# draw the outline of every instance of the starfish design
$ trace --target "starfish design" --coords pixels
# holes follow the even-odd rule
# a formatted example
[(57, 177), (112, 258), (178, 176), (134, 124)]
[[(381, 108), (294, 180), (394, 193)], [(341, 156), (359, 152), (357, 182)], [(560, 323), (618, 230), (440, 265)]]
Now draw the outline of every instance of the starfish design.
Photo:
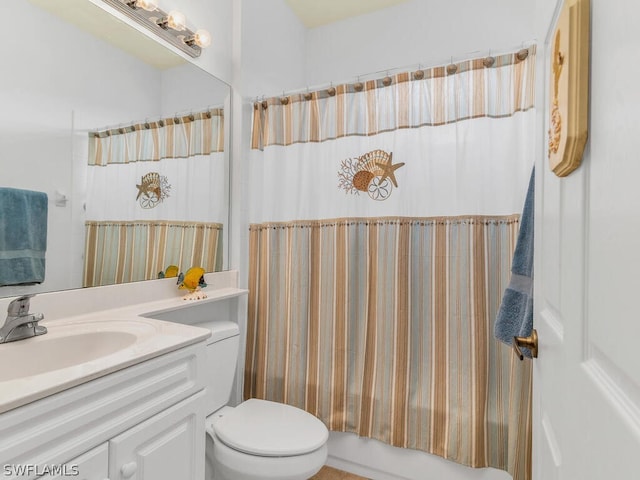
[(140, 184), (136, 184), (137, 190), (138, 188), (138, 193), (136, 199), (137, 201), (141, 195), (146, 192), (147, 187), (142, 183)]
[(137, 183), (136, 185), (138, 192), (136, 199), (137, 201), (142, 194), (147, 194), (154, 193), (158, 199), (162, 199), (162, 189), (158, 186), (152, 187), (144, 183), (144, 182), (139, 185)]
[(384, 172), (380, 180), (380, 183), (384, 181), (388, 176), (395, 187), (398, 187), (397, 181), (395, 177), (395, 170), (405, 165), (405, 163), (401, 163), (393, 164), (392, 161), (392, 152), (389, 156), (387, 162), (376, 162), (376, 165), (381, 168)]

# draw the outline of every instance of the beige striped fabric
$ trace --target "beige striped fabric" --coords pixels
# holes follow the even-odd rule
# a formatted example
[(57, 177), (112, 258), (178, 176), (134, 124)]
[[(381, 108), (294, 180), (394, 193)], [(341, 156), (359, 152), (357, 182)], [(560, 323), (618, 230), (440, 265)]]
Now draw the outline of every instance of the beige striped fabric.
[(185, 158), (197, 155), (207, 155), (211, 153), (224, 151), (224, 109), (218, 108), (183, 116), (170, 117), (161, 120), (130, 125), (106, 130), (89, 132), (89, 166), (105, 166), (109, 164), (121, 164), (142, 161), (156, 161), (166, 158)]
[(200, 266), (208, 272), (218, 271), (222, 269), (223, 225), (219, 223), (213, 223), (166, 221), (86, 221), (85, 226), (85, 257), (83, 286), (90, 287), (158, 278), (158, 273), (165, 270), (169, 265), (177, 265), (182, 272), (193, 266)]
[(254, 104), (252, 131), (252, 148), (261, 150), (270, 145), (288, 145), (296, 143), (319, 142), (349, 136), (368, 136), (399, 129), (441, 125), (479, 117), (504, 117), (533, 108), (535, 95), (535, 45), (527, 49), (494, 57), (476, 58), (451, 65), (398, 74), (379, 79), (340, 85), (317, 91), (270, 98)]
[(244, 390), (246, 398), (255, 397), (292, 404), (319, 416), (331, 430), (351, 432), (397, 446), (425, 451), (472, 467), (493, 467), (509, 471), (515, 480), (529, 480), (531, 472), (531, 363), (517, 360), (511, 349), (493, 338), (493, 323), (510, 276), (510, 264), (517, 237), (518, 215), (421, 218), (353, 218), (250, 225), (250, 286)]

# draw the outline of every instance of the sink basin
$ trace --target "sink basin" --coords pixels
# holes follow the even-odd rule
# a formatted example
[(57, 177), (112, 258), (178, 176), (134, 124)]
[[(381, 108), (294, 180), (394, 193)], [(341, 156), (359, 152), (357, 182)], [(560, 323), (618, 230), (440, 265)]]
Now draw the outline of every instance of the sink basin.
[(56, 323), (48, 326), (48, 333), (38, 336), (12, 342), (0, 344), (0, 386), (4, 382), (18, 381), (22, 382), (26, 379), (42, 379), (44, 374), (57, 374), (75, 369), (86, 373), (92, 366), (99, 366), (101, 359), (112, 358), (117, 354), (128, 356), (135, 352), (136, 346), (152, 337), (157, 332), (153, 326), (143, 321), (121, 321), (97, 322), (87, 321), (76, 323)]
[(2, 345), (0, 352), (7, 360), (0, 363), (0, 382), (27, 377), (65, 368), (80, 364), (113, 354), (130, 346), (137, 341), (137, 336), (133, 333), (122, 331), (100, 331), (90, 332), (70, 333), (64, 336), (47, 334)]
[(42, 323), (49, 330), (46, 334), (13, 342), (0, 344), (0, 414), (15, 408), (140, 363), (144, 361), (206, 339), (211, 334), (208, 330), (141, 317), (134, 311), (123, 309), (90, 314), (92, 318), (74, 317)]

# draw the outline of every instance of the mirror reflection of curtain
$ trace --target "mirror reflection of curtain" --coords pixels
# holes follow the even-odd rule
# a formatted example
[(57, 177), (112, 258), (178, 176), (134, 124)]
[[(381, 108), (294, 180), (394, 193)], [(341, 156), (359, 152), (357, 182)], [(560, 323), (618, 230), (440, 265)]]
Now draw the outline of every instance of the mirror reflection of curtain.
[(493, 338), (493, 324), (509, 274), (519, 219), (533, 162), (535, 50), (458, 63), (455, 69), (441, 67), (255, 103), (250, 174), (250, 289), (244, 395), (290, 403), (316, 414), (333, 430), (351, 432), (401, 447), (419, 449), (473, 467), (490, 466), (508, 471), (517, 480), (530, 478), (530, 426), (531, 364), (517, 361), (510, 349)]
[(186, 158), (198, 155), (224, 152), (224, 124), (223, 109), (212, 109), (193, 114), (136, 124), (91, 133), (89, 165), (100, 165), (119, 164), (143, 161), (156, 161), (166, 158)]
[(202, 266), (207, 271), (221, 270), (222, 264), (222, 230), (226, 215), (226, 194), (224, 152), (224, 125), (222, 108), (194, 114), (89, 133), (89, 164), (87, 184), (84, 286), (94, 286), (131, 281), (154, 279), (170, 265), (177, 265), (181, 272), (193, 266)]
[(213, 223), (156, 221), (86, 221), (86, 258), (83, 285), (87, 287), (129, 282), (144, 279), (156, 279), (159, 271), (164, 271), (168, 265), (201, 265), (207, 272), (218, 271), (222, 269), (222, 242), (220, 238), (223, 228), (222, 224)]

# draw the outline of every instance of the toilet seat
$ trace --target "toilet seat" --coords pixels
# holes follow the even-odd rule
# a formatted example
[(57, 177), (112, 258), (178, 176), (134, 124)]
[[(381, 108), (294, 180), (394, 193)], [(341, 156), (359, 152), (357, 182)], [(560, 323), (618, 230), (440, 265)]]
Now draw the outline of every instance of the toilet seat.
[(214, 426), (216, 438), (230, 448), (246, 454), (264, 457), (284, 457), (308, 454), (323, 447), (326, 443), (328, 438), (328, 430), (322, 422), (312, 415), (305, 411), (295, 407), (275, 402), (256, 399), (249, 399), (217, 419)]
[(211, 453), (207, 459), (210, 475), (206, 478), (210, 480), (303, 480), (308, 479), (317, 473), (325, 463), (328, 455), (328, 449), (326, 444), (320, 448), (310, 453), (285, 457), (249, 455), (238, 451), (227, 446), (215, 436), (208, 445)]

